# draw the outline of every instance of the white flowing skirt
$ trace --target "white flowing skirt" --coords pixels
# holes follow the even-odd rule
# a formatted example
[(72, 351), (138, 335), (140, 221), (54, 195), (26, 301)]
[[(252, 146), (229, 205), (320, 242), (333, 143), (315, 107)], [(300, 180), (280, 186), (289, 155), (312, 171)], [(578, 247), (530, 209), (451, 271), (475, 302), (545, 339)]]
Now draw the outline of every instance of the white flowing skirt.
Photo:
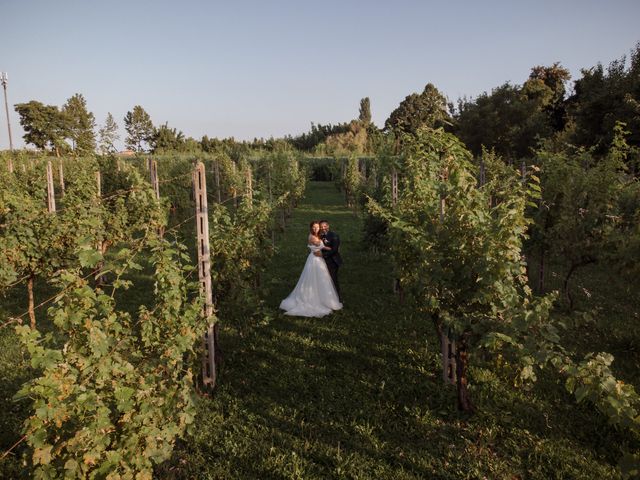
[(337, 294), (324, 259), (310, 252), (297, 284), (291, 294), (281, 302), (280, 309), (285, 310), (286, 315), (309, 317), (321, 317), (331, 313), (332, 311), (341, 309), (342, 307)]

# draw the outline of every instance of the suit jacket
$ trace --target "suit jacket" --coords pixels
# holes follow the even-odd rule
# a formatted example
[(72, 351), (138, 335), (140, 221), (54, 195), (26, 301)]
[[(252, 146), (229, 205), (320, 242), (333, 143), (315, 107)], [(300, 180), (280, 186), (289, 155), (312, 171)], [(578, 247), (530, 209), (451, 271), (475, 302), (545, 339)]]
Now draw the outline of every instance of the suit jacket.
[(340, 242), (340, 238), (335, 232), (329, 231), (321, 237), (325, 245), (326, 246), (331, 248), (331, 250), (323, 250), (322, 252), (324, 259), (328, 262), (333, 262), (337, 267), (341, 266), (343, 262), (339, 252)]

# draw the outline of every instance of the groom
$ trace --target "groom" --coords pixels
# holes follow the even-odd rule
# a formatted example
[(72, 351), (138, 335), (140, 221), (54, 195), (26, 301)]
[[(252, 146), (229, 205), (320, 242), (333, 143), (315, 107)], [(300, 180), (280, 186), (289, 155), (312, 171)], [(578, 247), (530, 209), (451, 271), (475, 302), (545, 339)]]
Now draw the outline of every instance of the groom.
[(338, 279), (338, 269), (343, 263), (339, 252), (340, 242), (339, 236), (334, 232), (330, 231), (330, 226), (327, 220), (320, 220), (320, 236), (325, 246), (330, 247), (330, 250), (323, 250), (322, 255), (326, 263), (340, 302), (342, 301)]

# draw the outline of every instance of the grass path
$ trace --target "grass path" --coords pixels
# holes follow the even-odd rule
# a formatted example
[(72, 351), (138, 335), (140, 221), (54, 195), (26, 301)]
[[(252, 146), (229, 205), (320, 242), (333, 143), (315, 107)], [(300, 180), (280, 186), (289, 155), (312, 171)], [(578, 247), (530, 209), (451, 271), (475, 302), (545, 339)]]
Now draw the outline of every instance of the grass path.
[[(565, 434), (574, 430), (566, 410), (549, 404), (532, 393), (505, 393), (497, 380), (477, 374), (480, 384), (474, 394), (487, 410), (467, 419), (456, 412), (454, 392), (440, 381), (438, 348), (433, 342), (433, 328), (427, 321), (414, 318), (390, 292), (391, 272), (385, 259), (373, 257), (360, 246), (361, 220), (342, 206), (342, 199), (331, 183), (310, 183), (305, 201), (298, 207), (263, 282), (269, 290), (265, 319), (233, 325), (222, 323), (221, 338), (225, 359), (215, 398), (200, 400), (197, 431), (178, 448), (174, 460), (158, 473), (165, 478), (265, 479), (270, 478), (323, 479), (327, 478), (396, 479), (439, 478), (612, 478), (612, 469), (586, 445), (591, 440)], [(327, 218), (341, 237), (344, 265), (339, 274), (346, 308), (322, 319), (287, 317), (278, 312), (277, 305), (294, 287), (307, 255), (305, 244), (309, 220)]]

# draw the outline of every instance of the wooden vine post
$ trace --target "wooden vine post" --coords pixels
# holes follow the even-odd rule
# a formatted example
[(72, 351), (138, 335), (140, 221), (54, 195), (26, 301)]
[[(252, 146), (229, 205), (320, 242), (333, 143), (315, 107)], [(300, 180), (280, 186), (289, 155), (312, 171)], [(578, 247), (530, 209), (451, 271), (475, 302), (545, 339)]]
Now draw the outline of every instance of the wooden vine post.
[(214, 183), (215, 181), (217, 200), (218, 204), (222, 203), (221, 195), (220, 180), (220, 168), (218, 160), (213, 160), (213, 165)]
[(96, 171), (95, 175), (97, 187), (97, 195), (99, 199), (101, 196), (101, 175), (100, 171)]
[[(521, 162), (520, 168), (521, 182), (524, 188), (527, 180), (526, 165), (524, 159)], [(530, 275), (530, 266), (528, 262), (524, 253), (521, 253), (521, 258), (524, 263), (525, 261), (525, 264), (526, 274), (529, 279)]]
[(48, 211), (51, 213), (55, 213), (56, 211), (55, 195), (53, 178), (52, 167), (51, 161), (48, 161), (47, 166), (47, 189)]
[(344, 190), (345, 200), (345, 204), (350, 205), (349, 194), (349, 190), (346, 184), (347, 168), (346, 158), (342, 158), (341, 161), (341, 183)]
[(249, 202), (249, 206), (250, 208), (253, 202), (253, 192), (252, 175), (252, 171), (251, 166), (247, 165), (245, 175), (246, 175), (245, 184), (245, 191), (246, 197)]
[(267, 164), (267, 180), (268, 186), (267, 184), (269, 200), (270, 204), (273, 204), (272, 180), (271, 173), (272, 167), (272, 163), (270, 158)]
[[(397, 204), (398, 200), (398, 174), (396, 168), (392, 166), (391, 171), (391, 203), (393, 208), (395, 208)], [(401, 283), (399, 278), (393, 278), (392, 283), (392, 290), (394, 294), (399, 294), (400, 298), (400, 302), (402, 303), (404, 299), (402, 287)]]
[[(456, 384), (456, 345), (455, 341), (450, 339), (448, 333), (445, 329), (441, 329), (441, 347), (442, 357), (443, 377), (444, 383)], [(441, 193), (439, 204), (439, 214), (440, 224), (444, 223), (444, 218), (446, 206), (446, 201), (444, 195)], [(446, 168), (442, 175), (442, 181), (446, 182), (448, 178), (448, 173)]]
[[(47, 164), (46, 176), (47, 188), (47, 207), (49, 213), (55, 214), (56, 209), (54, 185), (51, 160)], [(28, 309), (30, 321), (30, 325), (32, 329), (36, 328), (35, 306), (34, 293), (34, 286), (35, 274), (32, 273), (27, 280), (28, 302)]]
[(157, 166), (157, 160), (150, 160), (149, 168), (150, 176), (150, 182), (153, 188), (155, 194), (156, 200), (160, 200), (159, 184)]
[[(484, 159), (481, 159), (480, 162), (478, 180), (478, 188), (482, 188), (486, 183), (486, 167), (484, 161)], [(488, 205), (490, 209), (493, 208), (494, 204), (494, 200), (493, 195), (490, 194), (489, 197), (488, 201)]]
[(236, 180), (237, 168), (236, 164), (233, 160), (231, 163), (233, 174), (233, 180), (232, 184), (231, 193), (233, 200), (234, 204), (234, 208), (237, 209), (238, 207), (238, 195), (236, 185)]
[(398, 199), (398, 175), (397, 171), (395, 167), (392, 167), (391, 172), (391, 180), (392, 202), (392, 206), (395, 207), (397, 203)]
[(377, 168), (375, 163), (373, 163), (371, 167), (371, 175), (373, 179), (373, 186), (376, 191), (379, 185), (378, 172), (378, 168)]
[(198, 263), (199, 280), (204, 298), (203, 315), (210, 322), (203, 338), (204, 349), (202, 359), (202, 381), (205, 388), (210, 390), (215, 387), (217, 372), (216, 358), (218, 354), (217, 349), (217, 325), (210, 321), (213, 315), (213, 303), (210, 267), (210, 258), (208, 212), (206, 188), (205, 167), (202, 162), (197, 162), (193, 174), (194, 197), (196, 204), (195, 220), (196, 220)]
[[(150, 181), (157, 201), (160, 202), (159, 180), (157, 166), (157, 160), (151, 160), (149, 164)], [(161, 238), (164, 234), (164, 227), (158, 227), (158, 233)]]
[[(269, 200), (269, 204), (273, 206), (272, 176), (271, 178), (272, 163), (272, 159), (269, 157), (267, 164), (267, 184)], [(275, 247), (276, 241), (276, 230), (275, 225), (271, 228), (271, 235), (272, 243)]]
[(59, 166), (59, 181), (61, 192), (61, 196), (65, 196), (65, 185), (64, 176), (63, 165), (62, 158), (61, 160), (60, 158), (58, 168)]
[(11, 156), (9, 156), (7, 160), (7, 164), (8, 170), (11, 174), (12, 173), (14, 172), (14, 168), (13, 163)]
[[(101, 287), (105, 284), (105, 276), (101, 273), (104, 266), (104, 260), (102, 260), (97, 263), (95, 270), (95, 276), (96, 286)], [(100, 171), (95, 171), (96, 187), (96, 199), (98, 203), (100, 203), (102, 194), (101, 187), (101, 175)], [(99, 252), (103, 255), (107, 252), (108, 245), (107, 241), (103, 239), (104, 240), (98, 240), (96, 246)]]
[[(391, 201), (392, 207), (394, 210), (398, 202), (399, 191), (398, 186), (398, 173), (395, 164), (391, 168)], [(404, 302), (404, 293), (401, 282), (401, 279), (397, 277), (393, 279), (392, 288), (393, 293), (399, 295), (399, 300), (401, 304)], [(398, 138), (396, 137), (394, 144), (394, 163), (400, 158), (400, 143)]]
[[(538, 294), (545, 294), (545, 261), (546, 251), (544, 239), (541, 241), (539, 257), (538, 264)], [(547, 215), (545, 219), (545, 223), (542, 231), (546, 231), (549, 226), (549, 215)], [(538, 200), (538, 209), (540, 209), (543, 201), (542, 196)]]

